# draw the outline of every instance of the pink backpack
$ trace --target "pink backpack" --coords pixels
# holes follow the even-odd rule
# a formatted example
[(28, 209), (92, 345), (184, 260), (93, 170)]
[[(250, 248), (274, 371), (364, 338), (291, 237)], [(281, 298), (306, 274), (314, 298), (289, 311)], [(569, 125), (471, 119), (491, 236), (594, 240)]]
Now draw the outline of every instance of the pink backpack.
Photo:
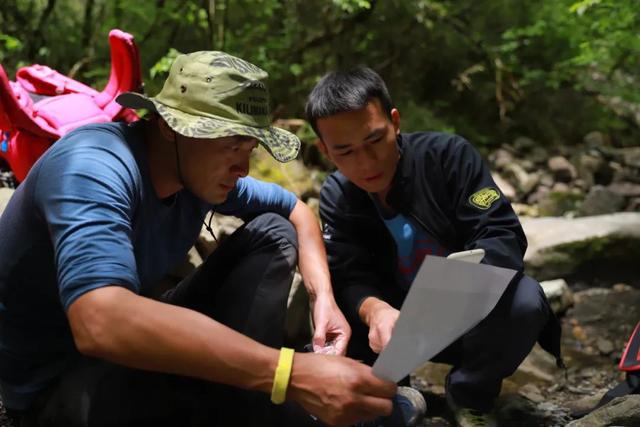
[(46, 66), (36, 65), (20, 68), (16, 74), (16, 82), (10, 81), (0, 64), (0, 161), (4, 159), (14, 174), (19, 183), (23, 180), (34, 163), (55, 141), (73, 129), (86, 124), (121, 120), (132, 121), (138, 118), (134, 111), (124, 108), (114, 101), (121, 92), (142, 90), (142, 81), (138, 48), (132, 35), (115, 29), (110, 31), (109, 38), (111, 53), (111, 71), (108, 83), (101, 92), (63, 75)]

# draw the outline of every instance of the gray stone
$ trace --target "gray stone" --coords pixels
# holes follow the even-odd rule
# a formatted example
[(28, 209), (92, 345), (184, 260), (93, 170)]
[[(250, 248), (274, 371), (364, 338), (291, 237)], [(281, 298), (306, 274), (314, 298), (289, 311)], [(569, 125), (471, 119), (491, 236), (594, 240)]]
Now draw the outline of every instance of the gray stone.
[(504, 149), (498, 149), (489, 155), (488, 159), (496, 170), (502, 170), (514, 161), (513, 155), (508, 151)]
[(580, 209), (580, 213), (584, 216), (600, 215), (617, 212), (621, 210), (625, 204), (624, 197), (602, 186), (593, 186), (590, 190), (583, 202)]
[(573, 293), (564, 279), (557, 279), (555, 280), (542, 281), (540, 284), (552, 308), (555, 313), (561, 313), (565, 311), (574, 304), (574, 300)]
[(538, 185), (541, 175), (540, 173), (533, 173), (531, 174), (527, 173), (523, 167), (517, 163), (509, 163), (504, 169), (504, 177), (508, 179), (516, 185), (517, 192), (521, 194), (528, 194)]
[(594, 407), (600, 400), (608, 389), (601, 389), (595, 393), (587, 396), (584, 396), (576, 400), (570, 401), (566, 403), (567, 408), (572, 412), (580, 412), (588, 410)]
[(521, 379), (517, 383), (521, 384), (538, 383), (548, 383), (550, 384), (554, 382), (554, 375), (558, 372), (554, 358), (543, 350), (537, 343), (518, 368), (514, 377), (518, 377)]
[(532, 205), (536, 204), (545, 199), (550, 192), (551, 191), (549, 187), (543, 185), (539, 185), (534, 192), (529, 195), (527, 199), (527, 203)]
[(539, 206), (540, 214), (546, 216), (560, 216), (575, 212), (577, 211), (583, 199), (583, 195), (579, 191), (574, 191), (561, 183), (557, 183), (556, 186), (560, 191), (553, 191), (551, 190), (545, 193), (541, 193), (537, 201)]
[(548, 173), (543, 173), (541, 176), (539, 184), (551, 188), (555, 182), (552, 175)]
[(534, 148), (533, 147), (537, 146), (536, 142), (532, 139), (527, 137), (519, 137), (514, 140), (513, 145), (515, 149), (519, 152), (527, 152)]
[(625, 210), (629, 212), (640, 212), (640, 197), (636, 198), (631, 198)]
[[(235, 217), (215, 214), (211, 222), (211, 227), (216, 239), (209, 232), (203, 224), (196, 246), (203, 260), (207, 258), (217, 247), (219, 242), (221, 242), (233, 233), (237, 228), (243, 224), (243, 221)], [(205, 219), (205, 223), (209, 224), (210, 214), (209, 212)]]
[(539, 211), (537, 206), (528, 204), (520, 203), (512, 203), (511, 205), (515, 212), (517, 216), (534, 217), (539, 217)]
[(559, 156), (554, 156), (548, 160), (548, 166), (550, 170), (553, 174), (556, 181), (569, 182), (577, 177), (577, 172), (575, 168), (565, 157)]
[(569, 192), (570, 188), (568, 184), (563, 182), (557, 182), (552, 186), (551, 191), (556, 192), (560, 192), (565, 193)]
[(14, 190), (9, 188), (1, 187), (0, 190), (0, 215), (2, 214), (14, 192)]
[(516, 198), (516, 191), (514, 187), (497, 173), (492, 171), (492, 177), (498, 187), (506, 198), (513, 202)]
[(609, 138), (599, 131), (593, 131), (588, 133), (588, 134), (584, 136), (583, 141), (587, 147), (592, 148), (597, 147), (601, 147), (609, 144)]
[(640, 197), (640, 184), (633, 183), (629, 182), (614, 182), (605, 188), (613, 193), (623, 197)]
[(538, 218), (520, 218), (528, 241), (528, 248), (524, 258), (527, 272), (539, 280), (553, 279), (575, 273), (581, 266), (607, 259), (622, 264), (626, 262), (638, 264), (636, 260), (640, 259), (640, 213), (625, 212), (606, 215), (571, 219), (554, 217)]
[(548, 151), (542, 146), (536, 145), (531, 151), (528, 155), (528, 158), (533, 162), (539, 164), (545, 164), (549, 157)]
[(521, 387), (518, 393), (532, 402), (537, 403), (542, 403), (545, 399), (542, 394), (539, 388), (533, 384), (529, 383)]
[(622, 154), (623, 160), (625, 165), (630, 166), (637, 169), (640, 169), (640, 147), (631, 147), (627, 148), (623, 148), (619, 150)]
[(287, 310), (285, 322), (285, 334), (287, 343), (295, 347), (300, 347), (311, 342), (312, 333), (313, 327), (311, 319), (309, 303), (309, 297), (300, 274), (296, 271), (289, 295), (287, 305)]
[(602, 181), (608, 179), (609, 183), (613, 176), (613, 172), (606, 161), (599, 155), (581, 153), (576, 160), (578, 175), (589, 187), (597, 183), (602, 184)]
[(614, 351), (614, 347), (613, 343), (609, 340), (599, 337), (596, 341), (596, 346), (600, 352), (600, 353), (604, 355), (608, 355), (612, 353)]
[(612, 426), (616, 425), (621, 426), (635, 426), (640, 425), (640, 395), (628, 395), (614, 399), (606, 405), (600, 408), (581, 419), (569, 423), (566, 427), (591, 427)]

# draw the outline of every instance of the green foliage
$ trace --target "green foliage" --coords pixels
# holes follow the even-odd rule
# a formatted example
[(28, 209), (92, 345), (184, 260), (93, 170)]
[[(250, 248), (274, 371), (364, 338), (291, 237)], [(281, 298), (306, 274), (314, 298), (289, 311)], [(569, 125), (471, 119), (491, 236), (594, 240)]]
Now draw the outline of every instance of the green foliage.
[(364, 65), (374, 68), (384, 78), (400, 111), (404, 130), (434, 129), (456, 132), (479, 145), (493, 146), (524, 135), (549, 144), (580, 143), (585, 133), (596, 129), (610, 135), (615, 144), (635, 143), (640, 135), (640, 83), (637, 76), (640, 69), (640, 21), (637, 0), (522, 0), (516, 3), (510, 0), (188, 0), (173, 1), (141, 0), (132, 3), (124, 0), (3, 0), (0, 10), (0, 60), (11, 77), (19, 65), (41, 62), (99, 88), (106, 81), (110, 68), (107, 32), (115, 26), (133, 34), (139, 44), (147, 92), (157, 93), (176, 53), (218, 48), (256, 63), (269, 72), (272, 101), (277, 117), (302, 117), (306, 94), (327, 70)]

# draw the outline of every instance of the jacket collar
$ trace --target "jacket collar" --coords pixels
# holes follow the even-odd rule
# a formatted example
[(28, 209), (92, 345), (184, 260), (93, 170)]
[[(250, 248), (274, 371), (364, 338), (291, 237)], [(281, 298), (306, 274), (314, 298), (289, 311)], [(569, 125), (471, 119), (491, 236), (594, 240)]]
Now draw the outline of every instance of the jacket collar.
[(399, 134), (397, 138), (397, 143), (400, 155), (394, 177), (392, 181), (391, 188), (386, 198), (387, 203), (395, 209), (402, 213), (406, 213), (409, 207), (407, 201), (411, 200), (411, 194), (413, 194), (413, 186), (414, 182), (412, 178), (414, 173), (413, 151), (411, 146), (403, 139), (403, 134)]

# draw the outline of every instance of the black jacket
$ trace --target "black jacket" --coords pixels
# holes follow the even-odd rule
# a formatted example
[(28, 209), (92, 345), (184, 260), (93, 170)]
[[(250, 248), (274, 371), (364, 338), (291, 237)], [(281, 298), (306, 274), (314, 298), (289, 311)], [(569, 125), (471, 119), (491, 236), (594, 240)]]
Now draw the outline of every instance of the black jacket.
[[(400, 134), (397, 140), (401, 154), (387, 202), (397, 211), (411, 218), (442, 246), (452, 252), (478, 248), (486, 250), (482, 263), (518, 270), (515, 280), (520, 279), (523, 269), (523, 257), (528, 244), (521, 225), (509, 202), (498, 189), (481, 157), (471, 144), (459, 136), (432, 132)], [(403, 297), (399, 286), (388, 286), (395, 282), (397, 263), (396, 248), (393, 239), (379, 216), (370, 196), (339, 172), (333, 172), (324, 183), (320, 195), (320, 213), (323, 224), (323, 235), (327, 250), (336, 300), (350, 322), (359, 322), (358, 311), (361, 302), (368, 296), (378, 296), (396, 307), (400, 307)], [(553, 343), (551, 352), (559, 357), (559, 326), (555, 319)]]

